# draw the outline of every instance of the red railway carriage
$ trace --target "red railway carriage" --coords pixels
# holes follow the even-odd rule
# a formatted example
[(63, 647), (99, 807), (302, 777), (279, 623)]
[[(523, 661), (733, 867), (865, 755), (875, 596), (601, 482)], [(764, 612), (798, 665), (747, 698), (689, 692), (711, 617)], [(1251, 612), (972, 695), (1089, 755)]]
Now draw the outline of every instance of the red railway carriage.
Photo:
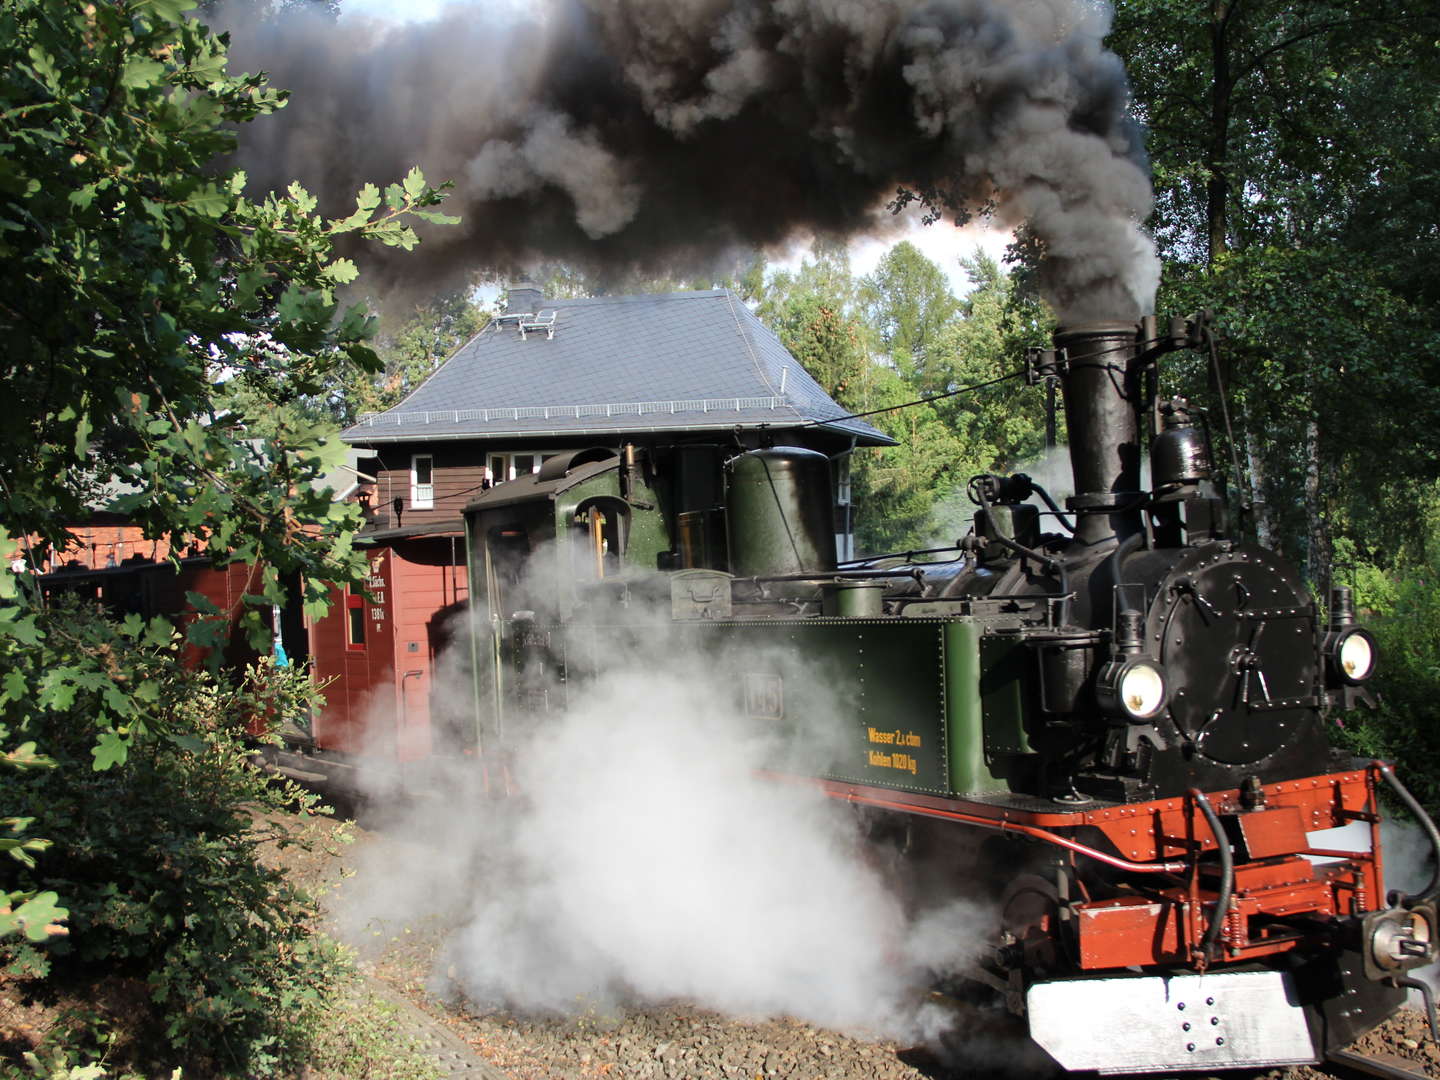
[(316, 679), (322, 687), (326, 702), (313, 723), (313, 750), (396, 763), (418, 762), (443, 749), (448, 752), (463, 744), (465, 724), (457, 722), (457, 711), (437, 686), (437, 666), (448, 657), (447, 647), (462, 625), (468, 592), (463, 546), (458, 529), (393, 530), (373, 537), (368, 555), (369, 571), (363, 587), (336, 591), (328, 614), (309, 623), (309, 640)]
[[(69, 596), (91, 601), (120, 616), (129, 614), (173, 616), (181, 627), (201, 615), (190, 605), (187, 594), (197, 593), (226, 615), (220, 617), (236, 620), (225, 636), (224, 667), (235, 669), (254, 662), (260, 655), (238, 629), (238, 618), (243, 609), (242, 596), (255, 590), (256, 566), (238, 563), (216, 568), (209, 558), (183, 558), (177, 563), (134, 557), (118, 564), (94, 567), (72, 560), (39, 578), (39, 585), (47, 597)], [(200, 664), (208, 650), (187, 644), (184, 657), (189, 665)]]

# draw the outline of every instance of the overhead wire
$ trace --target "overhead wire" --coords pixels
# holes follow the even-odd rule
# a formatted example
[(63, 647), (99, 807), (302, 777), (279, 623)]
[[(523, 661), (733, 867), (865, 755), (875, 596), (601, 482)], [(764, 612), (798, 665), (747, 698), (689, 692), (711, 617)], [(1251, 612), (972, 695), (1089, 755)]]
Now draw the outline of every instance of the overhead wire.
[[(799, 427), (819, 426), (886, 413), (946, 399), (993, 386), (1025, 375), (1025, 369), (1021, 368), (993, 379), (948, 391), (931, 395), (896, 405), (820, 420), (811, 421)], [(1070, 357), (1071, 362), (1089, 360), (1108, 355), (1129, 352), (1134, 346), (1126, 344), (1096, 350)], [(1139, 342), (1140, 347), (1154, 344), (1160, 339)]]
[(1017, 370), (990, 380), (945, 392), (931, 395), (896, 405), (824, 419), (811, 421), (797, 426), (801, 428), (828, 425), (854, 419), (859, 419), (943, 400), (999, 384), (1025, 375), (1025, 369)]
[[(931, 395), (896, 405), (824, 419), (810, 421), (795, 426), (799, 428), (828, 425), (844, 421), (863, 418), (943, 400), (990, 387), (1024, 376), (1025, 369), (1017, 369), (999, 377), (941, 393)], [(483, 483), (451, 495), (465, 495), (477, 490), (482, 490), (486, 485)]]

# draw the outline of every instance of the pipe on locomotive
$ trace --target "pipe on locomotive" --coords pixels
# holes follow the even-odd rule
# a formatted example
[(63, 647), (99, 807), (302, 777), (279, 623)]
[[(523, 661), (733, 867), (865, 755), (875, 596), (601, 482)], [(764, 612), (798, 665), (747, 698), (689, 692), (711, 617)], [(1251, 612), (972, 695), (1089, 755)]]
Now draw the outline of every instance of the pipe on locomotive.
[[(1006, 817), (993, 818), (930, 806), (920, 808), (913, 804), (871, 795), (851, 787), (822, 780), (808, 781), (801, 779), (801, 783), (811, 783), (850, 803), (937, 819), (961, 822), (998, 832), (1016, 833), (1060, 847), (1113, 868), (1133, 873), (1150, 874), (1181, 874), (1191, 869), (1189, 862), (1173, 860), (1147, 863), (1134, 862), (1067, 838), (1045, 828), (1013, 821)], [(759, 774), (774, 779), (794, 782), (798, 779), (788, 775), (763, 771)]]
[[(1030, 558), (1054, 573), (1058, 580), (1057, 595), (1060, 601), (1059, 622), (1063, 625), (1068, 622), (1068, 606), (1071, 596), (1069, 576), (1067, 568), (1063, 560), (1025, 546), (1002, 534), (996, 534), (993, 539), (1015, 554), (1023, 557)], [(993, 513), (993, 509), (985, 493), (985, 484), (973, 485), (977, 500), (987, 514)]]
[(1440, 833), (1431, 817), (1394, 773), (1392, 768), (1385, 762), (1378, 761), (1373, 764), (1397, 796), (1412, 814), (1429, 839), (1436, 862), (1428, 884), (1419, 894), (1409, 895), (1399, 890), (1392, 891), (1388, 899), (1392, 905), (1410, 908), (1421, 903), (1429, 903), (1440, 897)]
[(1221, 866), (1220, 881), (1214, 908), (1200, 944), (1201, 959), (1207, 960), (1211, 957), (1222, 931), (1230, 906), (1234, 883), (1234, 863), (1229, 839), (1216, 812), (1203, 792), (1197, 788), (1190, 788), (1189, 795), (1195, 805), (1199, 808), (1211, 830), (1216, 844)]

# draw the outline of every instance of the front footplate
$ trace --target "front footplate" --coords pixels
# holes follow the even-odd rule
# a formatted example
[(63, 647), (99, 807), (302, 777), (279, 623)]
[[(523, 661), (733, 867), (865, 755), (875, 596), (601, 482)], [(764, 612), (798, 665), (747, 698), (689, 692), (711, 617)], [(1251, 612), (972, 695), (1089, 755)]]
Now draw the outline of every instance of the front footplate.
[(1316, 1062), (1320, 1058), (1290, 973), (1268, 970), (1161, 976), (1124, 976), (1043, 982), (1032, 985), (1026, 997), (1031, 1037), (1066, 1069), (1121, 1073), (1168, 1069), (1193, 1070), (1262, 1067)]
[[(1348, 986), (1312, 986), (1313, 973), (1266, 969), (1163, 975), (1118, 975), (1037, 982), (1028, 989), (1026, 1003), (1031, 1037), (1066, 1070), (1093, 1070), (1105, 1074), (1175, 1070), (1180, 1071), (1267, 1067), (1318, 1062), (1337, 1032), (1328, 1031), (1335, 1019), (1324, 1015), (1335, 1010), (1351, 1021), (1350, 1008), (1359, 1004)], [(1400, 1004), (1403, 994), (1384, 1002), (1369, 1002), (1361, 1028), (1378, 1021)], [(1344, 1023), (1345, 1035), (1353, 1037), (1353, 1025)]]

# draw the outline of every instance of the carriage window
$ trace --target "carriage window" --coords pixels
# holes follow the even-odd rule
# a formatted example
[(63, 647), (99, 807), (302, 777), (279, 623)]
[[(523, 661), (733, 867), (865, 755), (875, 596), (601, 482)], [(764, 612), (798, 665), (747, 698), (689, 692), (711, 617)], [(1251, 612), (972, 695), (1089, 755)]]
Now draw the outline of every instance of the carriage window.
[(433, 457), (429, 455), (413, 455), (412, 459), (411, 480), (411, 496), (410, 501), (412, 509), (433, 509), (434, 488), (433, 481)]
[(365, 628), (364, 599), (362, 595), (353, 592), (347, 587), (345, 595), (345, 602), (347, 626), (347, 650), (365, 650)]

